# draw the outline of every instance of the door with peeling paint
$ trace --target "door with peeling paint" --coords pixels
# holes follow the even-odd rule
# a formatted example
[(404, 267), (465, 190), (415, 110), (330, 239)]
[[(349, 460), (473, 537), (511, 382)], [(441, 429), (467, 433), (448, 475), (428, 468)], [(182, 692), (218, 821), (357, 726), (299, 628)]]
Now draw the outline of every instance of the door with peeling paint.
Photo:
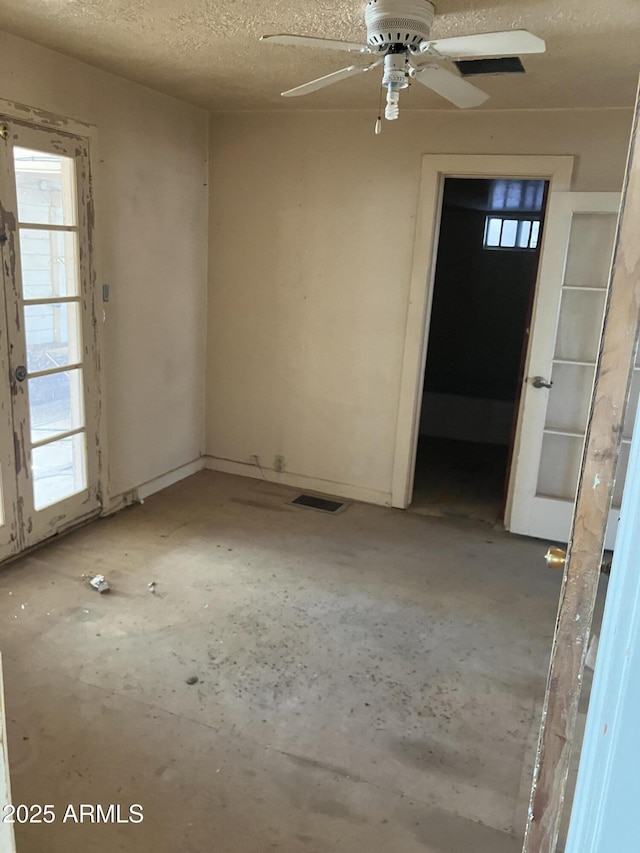
[(91, 245), (92, 208), (87, 140), (58, 132), (0, 118), (0, 232), (3, 297), (0, 306), (0, 352), (2, 407), (0, 414), (0, 465), (2, 489), (2, 525), (0, 529), (0, 559), (9, 556), (99, 512), (99, 427), (100, 395)]
[[(507, 528), (513, 532), (551, 540), (566, 541), (569, 533), (594, 376), (620, 201), (619, 193), (567, 193), (552, 194), (547, 214), (526, 380), (524, 384), (519, 437), (514, 456), (509, 505), (505, 521)], [(631, 385), (632, 400), (625, 423), (612, 509), (610, 514), (605, 547), (612, 548), (617, 530), (620, 503), (628, 458), (635, 406), (640, 390), (640, 362)]]

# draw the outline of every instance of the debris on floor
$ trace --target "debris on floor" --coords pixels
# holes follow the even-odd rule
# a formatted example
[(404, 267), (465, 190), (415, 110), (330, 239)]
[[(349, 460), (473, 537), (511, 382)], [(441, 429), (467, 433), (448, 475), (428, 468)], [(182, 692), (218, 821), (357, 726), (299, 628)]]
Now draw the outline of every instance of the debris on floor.
[(191, 685), (195, 684), (199, 681), (198, 676), (194, 675), (192, 675), (186, 679), (186, 684)]
[(100, 593), (104, 593), (110, 591), (110, 587), (104, 575), (98, 574), (89, 580), (90, 585)]
[(148, 583), (148, 587), (151, 593), (154, 594), (156, 593), (156, 583), (157, 582), (153, 581)]

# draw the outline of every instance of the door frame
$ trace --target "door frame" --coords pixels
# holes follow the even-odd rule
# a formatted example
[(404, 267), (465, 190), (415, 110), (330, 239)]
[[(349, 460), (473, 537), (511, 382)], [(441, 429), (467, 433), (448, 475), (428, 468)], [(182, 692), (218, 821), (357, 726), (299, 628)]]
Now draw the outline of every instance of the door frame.
[[(11, 440), (14, 435), (11, 378), (11, 370), (7, 332), (0, 319), (0, 536), (0, 562), (15, 556), (19, 550), (19, 516), (17, 487), (15, 438)], [(0, 314), (5, 315), (5, 291), (7, 275), (4, 260), (0, 255)], [(0, 222), (2, 217), (2, 205), (0, 199)], [(6, 435), (6, 440), (1, 439)]]
[[(547, 209), (553, 192), (570, 190), (574, 164), (574, 156), (528, 155), (469, 155), (425, 154), (422, 162), (408, 304), (405, 330), (392, 478), (391, 503), (393, 507), (405, 509), (409, 506), (413, 492), (419, 424), (434, 286), (444, 184), (445, 178), (494, 178), (535, 179), (549, 181)], [(514, 448), (515, 455), (519, 442), (521, 415), (518, 411)], [(545, 248), (544, 233), (538, 269), (538, 279)], [(529, 348), (534, 336), (533, 327), (529, 336)], [(536, 308), (537, 291), (534, 297), (533, 316)], [(512, 466), (510, 478), (514, 476), (516, 466)]]
[[(105, 380), (103, 365), (105, 346), (104, 324), (106, 316), (100, 305), (101, 299), (97, 284), (98, 278), (97, 271), (100, 261), (100, 253), (95, 230), (95, 197), (92, 165), (94, 158), (99, 161), (97, 132), (97, 128), (93, 125), (50, 112), (28, 105), (0, 98), (0, 114), (5, 120), (29, 129), (58, 135), (63, 140), (74, 140), (81, 149), (78, 167), (82, 172), (83, 199), (79, 199), (79, 215), (84, 217), (85, 240), (83, 250), (86, 257), (86, 288), (84, 292), (84, 300), (87, 310), (83, 325), (85, 335), (90, 328), (92, 343), (92, 371), (96, 381), (93, 393), (97, 402), (97, 409), (93, 424), (87, 423), (87, 441), (90, 437), (96, 441), (96, 493), (99, 505), (98, 509), (67, 520), (60, 518), (55, 530), (51, 530), (51, 535), (57, 535), (75, 527), (87, 520), (105, 514), (109, 505)], [(36, 546), (37, 542), (8, 557), (9, 560)], [(40, 541), (45, 542), (49, 536)]]
[[(636, 237), (640, 220), (640, 91), (636, 98), (611, 267), (575, 503), (564, 568), (526, 821), (523, 853), (542, 853), (555, 849), (560, 828), (586, 657), (600, 574), (607, 522), (616, 478), (616, 470), (640, 331), (640, 254)], [(630, 760), (616, 786), (610, 773), (603, 779), (600, 772), (619, 746), (633, 759), (633, 744), (619, 738), (622, 725), (630, 721), (623, 716), (634, 710), (615, 659), (622, 662), (622, 670), (637, 666), (637, 651), (629, 616), (635, 607), (636, 623), (638, 598), (628, 594), (627, 575), (630, 570), (637, 593), (637, 478), (638, 425), (636, 421), (632, 442), (632, 453), (622, 501), (621, 540), (616, 550), (603, 621), (603, 645), (598, 654), (588, 720), (587, 750), (578, 776), (580, 789), (576, 790), (575, 812), (570, 833), (578, 841), (582, 832), (591, 828), (584, 825), (585, 807), (594, 819), (596, 845), (580, 846), (579, 850), (611, 850), (612, 827), (634, 835), (634, 846), (624, 845), (624, 837), (613, 837), (615, 850), (636, 850), (637, 822), (620, 826), (619, 817), (633, 817), (628, 770), (637, 779), (637, 767)], [(605, 764), (596, 765), (591, 751), (594, 720), (602, 709), (605, 713), (598, 726)], [(602, 808), (603, 800), (588, 790), (596, 772), (598, 793), (617, 800), (617, 814)], [(602, 706), (602, 678), (612, 677), (607, 688), (608, 709)], [(616, 613), (618, 596), (623, 597), (626, 614)], [(631, 712), (631, 727), (637, 733), (637, 724)], [(619, 642), (611, 644), (616, 633)]]
[[(612, 824), (620, 834), (613, 847), (619, 851), (631, 849), (630, 837), (636, 833), (636, 825), (631, 811), (627, 811), (624, 796), (634, 795), (638, 785), (635, 767), (631, 779), (624, 775), (635, 761), (636, 749), (625, 740), (639, 704), (640, 694), (636, 679), (640, 641), (640, 588), (637, 571), (637, 555), (640, 549), (640, 527), (637, 522), (640, 515), (640, 431), (634, 431), (625, 485), (615, 551), (606, 593), (606, 599), (584, 737), (581, 748), (578, 774), (565, 849), (567, 853), (601, 853), (611, 841)], [(623, 751), (629, 758), (623, 770), (615, 763)], [(640, 405), (635, 415), (640, 424)]]

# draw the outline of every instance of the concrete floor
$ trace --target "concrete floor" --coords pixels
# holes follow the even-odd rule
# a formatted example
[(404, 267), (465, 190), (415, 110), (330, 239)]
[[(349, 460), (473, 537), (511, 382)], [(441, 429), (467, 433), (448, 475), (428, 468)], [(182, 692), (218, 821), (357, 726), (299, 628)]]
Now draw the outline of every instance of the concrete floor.
[(426, 436), (419, 436), (415, 473), (414, 489), (410, 511), (433, 516), (453, 516), (470, 518), (495, 525), (501, 523), (505, 492), (505, 482), (509, 450), (506, 446), (476, 443)]
[[(544, 542), (514, 537), (474, 520), (426, 517), (356, 503), (334, 516), (288, 506), (296, 490), (205, 471), (109, 519), (98, 521), (8, 566), (0, 575), (0, 613), (14, 803), (54, 803), (58, 818), (54, 824), (17, 826), (18, 853), (119, 852), (190, 853), (515, 853), (519, 850), (561, 577), (543, 566)], [(68, 803), (98, 803), (143, 804), (143, 823), (102, 825), (61, 823)], [(93, 592), (81, 575), (100, 571), (114, 588), (108, 596)]]

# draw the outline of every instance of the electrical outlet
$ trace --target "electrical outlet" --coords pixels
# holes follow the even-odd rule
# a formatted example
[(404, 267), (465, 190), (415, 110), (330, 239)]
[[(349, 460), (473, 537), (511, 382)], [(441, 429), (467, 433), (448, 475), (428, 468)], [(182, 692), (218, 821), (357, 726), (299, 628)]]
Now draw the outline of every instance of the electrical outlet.
[(283, 472), (285, 469), (285, 457), (281, 455), (276, 455), (274, 458), (274, 470), (279, 473)]

